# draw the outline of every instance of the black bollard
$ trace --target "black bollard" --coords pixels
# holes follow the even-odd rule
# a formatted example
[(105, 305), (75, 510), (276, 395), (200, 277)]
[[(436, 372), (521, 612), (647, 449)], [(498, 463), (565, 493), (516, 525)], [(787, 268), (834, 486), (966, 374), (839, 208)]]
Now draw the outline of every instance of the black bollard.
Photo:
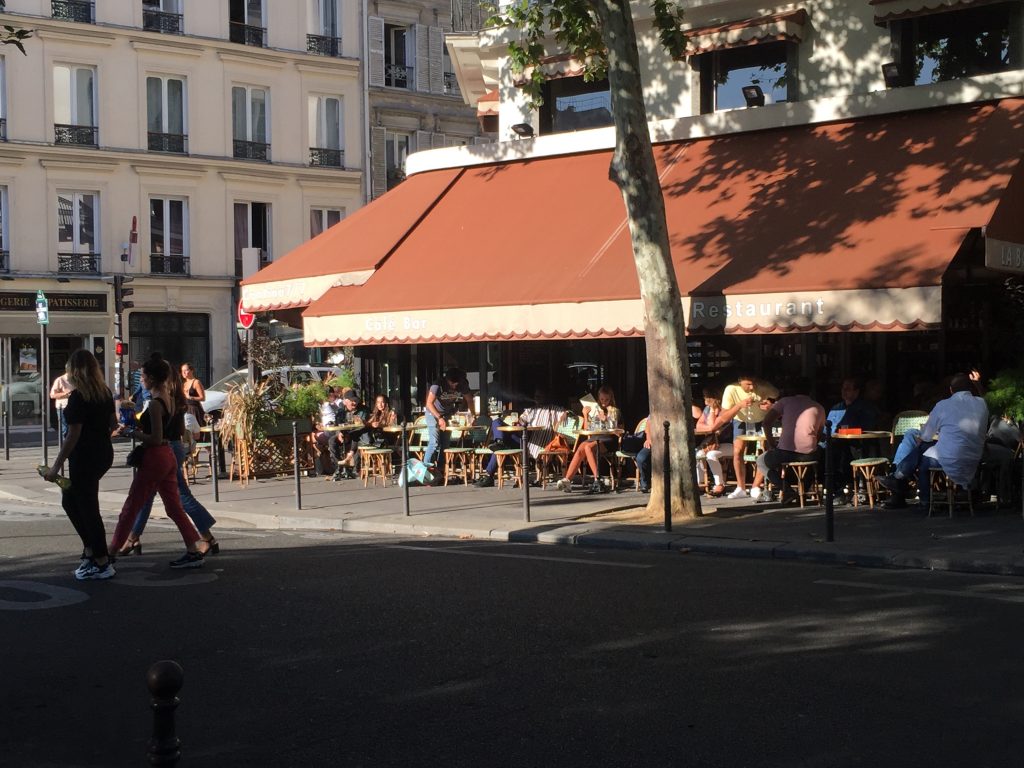
[(522, 464), (524, 520), (531, 523), (530, 506), (530, 486), (528, 474), (528, 469), (527, 432), (520, 433), (522, 454), (521, 459)]
[(300, 464), (299, 454), (297, 425), (297, 421), (292, 421), (293, 441), (293, 455), (296, 503), (296, 510), (302, 510), (301, 501)]
[(671, 488), (670, 440), (670, 422), (666, 419), (663, 423), (664, 434), (663, 439), (663, 480), (664, 528), (666, 532), (672, 532), (672, 511)]
[(825, 500), (826, 542), (834, 542), (834, 521), (833, 486), (834, 480), (832, 462), (832, 423), (826, 420), (824, 427), (825, 445), (824, 463), (825, 467)]
[(401, 438), (400, 477), (403, 490), (403, 506), (404, 516), (410, 516), (409, 483), (409, 479), (407, 468), (409, 458), (408, 445), (408, 439), (409, 433), (407, 424), (403, 419)]
[(148, 747), (148, 755), (150, 766), (176, 766), (181, 756), (181, 744), (175, 730), (175, 711), (180, 701), (177, 695), (183, 684), (183, 669), (177, 662), (170, 660), (155, 662), (149, 669), (146, 676), (147, 686), (152, 696), (151, 707), (153, 711), (153, 731)]
[(5, 460), (10, 461), (10, 414), (5, 404), (3, 413), (4, 417), (4, 433), (5, 455)]
[(215, 421), (211, 421), (211, 439), (210, 462), (210, 469), (212, 481), (213, 493), (214, 502), (219, 502), (219, 492), (217, 462), (217, 457), (220, 449), (219, 442), (219, 433)]

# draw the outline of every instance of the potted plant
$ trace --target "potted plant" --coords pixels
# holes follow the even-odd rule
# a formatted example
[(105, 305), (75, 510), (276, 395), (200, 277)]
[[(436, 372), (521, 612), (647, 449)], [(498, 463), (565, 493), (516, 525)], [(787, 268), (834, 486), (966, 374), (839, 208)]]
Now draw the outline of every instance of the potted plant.
[(293, 421), (297, 422), (298, 434), (307, 434), (313, 431), (313, 425), (320, 412), (321, 405), (327, 398), (326, 387), (319, 382), (311, 382), (306, 384), (287, 390), (279, 402), (279, 409), (276, 416), (276, 425), (269, 434), (291, 434)]

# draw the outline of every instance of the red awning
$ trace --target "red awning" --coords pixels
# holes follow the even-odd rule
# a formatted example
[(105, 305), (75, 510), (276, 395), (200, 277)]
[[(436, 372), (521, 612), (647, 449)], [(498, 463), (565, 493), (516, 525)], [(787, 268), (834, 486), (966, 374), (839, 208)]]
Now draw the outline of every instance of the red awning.
[[(942, 108), (801, 127), (777, 129), (657, 145), (656, 154), (665, 196), (671, 245), (690, 330), (740, 332), (917, 329), (939, 325), (942, 276), (970, 229), (988, 227), (1011, 179), (1020, 177), (1024, 98), (987, 104)], [(542, 338), (622, 337), (643, 335), (643, 311), (621, 195), (608, 179), (609, 151), (466, 168), (439, 202), (364, 285), (334, 288), (304, 312), (305, 341), (311, 345), (368, 344)], [(1023, 231), (1018, 211), (1014, 232)]]
[(384, 195), (272, 263), (242, 282), (242, 305), (249, 312), (267, 311), (307, 306), (334, 286), (363, 284), (407, 233), (417, 224), (460, 173), (460, 169), (445, 169), (413, 176)]

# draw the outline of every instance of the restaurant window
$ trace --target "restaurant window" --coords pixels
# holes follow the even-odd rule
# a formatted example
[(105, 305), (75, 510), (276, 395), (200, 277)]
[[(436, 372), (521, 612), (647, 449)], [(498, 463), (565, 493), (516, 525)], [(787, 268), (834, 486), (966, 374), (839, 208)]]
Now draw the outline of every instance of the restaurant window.
[(244, 159), (269, 161), (269, 130), (268, 109), (269, 93), (265, 88), (250, 86), (232, 86), (232, 97), (233, 157)]
[(329, 96), (320, 96), (310, 95), (308, 104), (310, 166), (344, 167), (343, 138), (343, 103), (341, 98)]
[(150, 76), (146, 79), (147, 86), (147, 115), (148, 149), (152, 151), (178, 153), (187, 153), (186, 87), (184, 79), (176, 77)]
[(5, 273), (10, 271), (10, 261), (8, 243), (9, 243), (8, 224), (8, 195), (6, 186), (0, 186), (0, 272)]
[(190, 261), (188, 253), (188, 209), (186, 200), (173, 198), (150, 198), (150, 272), (156, 274), (167, 274), (190, 275)]
[(384, 24), (384, 34), (385, 86), (407, 89), (413, 88), (414, 82), (413, 68), (410, 63), (414, 57), (409, 49), (412, 38), (407, 27), (389, 24)]
[(341, 221), (344, 217), (344, 211), (339, 209), (319, 208), (312, 208), (310, 211), (310, 238), (315, 237), (327, 229)]
[(98, 226), (99, 220), (99, 200), (96, 192), (74, 191), (61, 191), (57, 193), (58, 253), (58, 272), (93, 273), (99, 272), (100, 263)]
[(183, 30), (182, 25), (181, 0), (143, 0), (143, 28), (148, 31), (152, 31), (167, 34), (182, 34)]
[(97, 145), (97, 134), (95, 100), (95, 90), (96, 70), (91, 67), (71, 65), (55, 65), (53, 70), (54, 84), (54, 121), (55, 143), (93, 146)]
[(894, 59), (899, 65), (903, 85), (921, 85), (1004, 71), (1022, 66), (1022, 7), (1022, 3), (1002, 3), (893, 21), (890, 25)]
[(166, 359), (177, 365), (184, 362), (191, 362), (198, 378), (207, 383), (211, 381), (209, 316), (204, 314), (172, 312), (132, 312), (129, 316), (129, 348), (133, 360), (146, 360), (155, 352), (159, 352)]
[(559, 133), (613, 125), (609, 84), (607, 79), (590, 82), (585, 82), (582, 76), (566, 77), (548, 80), (543, 87), (543, 104), (540, 111), (540, 134)]
[(405, 179), (405, 162), (410, 150), (411, 140), (411, 134), (388, 131), (386, 135), (386, 171), (387, 189), (391, 189)]
[(266, 45), (266, 27), (264, 19), (264, 10), (262, 0), (229, 0), (229, 37), (230, 41), (238, 44), (261, 47)]
[(259, 248), (257, 269), (269, 264), (272, 258), (271, 251), (271, 204), (260, 202), (235, 202), (234, 207), (234, 243), (235, 275), (240, 278), (243, 274), (243, 248)]
[(797, 45), (785, 42), (772, 42), (711, 51), (695, 57), (700, 79), (700, 112), (705, 113), (747, 107), (742, 90), (745, 86), (756, 85), (760, 87), (765, 97), (765, 104), (796, 101), (796, 65)]

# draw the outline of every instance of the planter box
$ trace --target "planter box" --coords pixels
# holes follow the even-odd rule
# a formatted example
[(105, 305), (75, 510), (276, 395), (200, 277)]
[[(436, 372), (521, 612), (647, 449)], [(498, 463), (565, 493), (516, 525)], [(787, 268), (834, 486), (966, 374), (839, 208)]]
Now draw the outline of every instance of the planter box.
[[(292, 436), (292, 423), (293, 419), (287, 418), (278, 418), (276, 423), (267, 429), (266, 437), (288, 436)], [(308, 418), (293, 420), (297, 422), (298, 435), (302, 436), (313, 432), (313, 425), (312, 420)]]
[[(294, 453), (292, 439), (292, 419), (278, 419), (277, 423), (268, 429), (264, 438), (251, 441), (246, 447), (250, 477), (269, 477), (294, 474)], [(313, 425), (311, 419), (296, 419), (298, 429), (299, 449), (299, 470), (309, 472), (315, 469), (317, 450), (313, 437)]]

